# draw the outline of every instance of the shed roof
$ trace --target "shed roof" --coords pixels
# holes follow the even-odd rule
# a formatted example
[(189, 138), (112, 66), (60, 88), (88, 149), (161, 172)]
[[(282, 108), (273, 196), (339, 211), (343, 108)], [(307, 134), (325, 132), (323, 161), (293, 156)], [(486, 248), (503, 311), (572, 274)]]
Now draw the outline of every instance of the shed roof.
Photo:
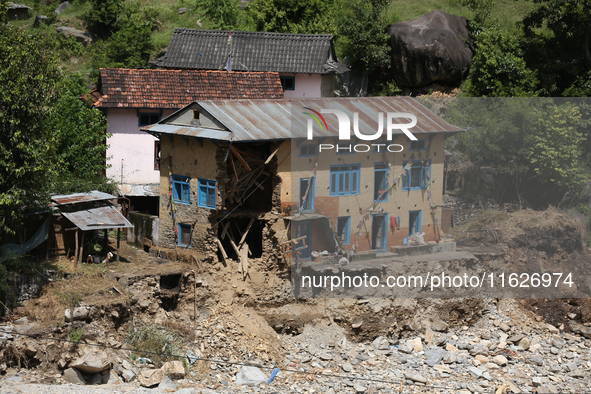
[(54, 201), (58, 205), (73, 204), (86, 202), (107, 200), (116, 199), (116, 196), (98, 191), (94, 191), (86, 193), (77, 193), (66, 195), (55, 195), (50, 198)]
[(29, 7), (23, 4), (19, 4), (11, 2), (8, 2), (8, 9), (31, 9), (31, 7)]
[(165, 55), (157, 59), (153, 63), (156, 67), (191, 69), (218, 70), (224, 68), (230, 51), (232, 52), (232, 69), (244, 71), (271, 71), (285, 73), (329, 74), (337, 72), (342, 73), (350, 70), (346, 66), (338, 62), (332, 41), (333, 36), (329, 34), (297, 34), (258, 32), (232, 31), (231, 48), (228, 44), (230, 31), (222, 30), (202, 30), (179, 28), (175, 28)]
[[(227, 128), (223, 130), (170, 122), (182, 111), (189, 110), (188, 106), (155, 124), (140, 129), (158, 135), (173, 134), (215, 140), (231, 140), (235, 142), (273, 140), (281, 140), (306, 137), (308, 116), (304, 112), (306, 107), (319, 111), (323, 109), (336, 109), (350, 113), (359, 112), (359, 130), (365, 134), (376, 134), (378, 113), (411, 113), (417, 117), (417, 125), (410, 130), (418, 137), (422, 134), (445, 133), (456, 133), (464, 130), (448, 123), (412, 97), (392, 97), (330, 98), (266, 100), (234, 100), (200, 101), (196, 103)], [(315, 129), (315, 137), (337, 137), (339, 129), (338, 120), (334, 115), (324, 115), (328, 127), (321, 130)], [(395, 133), (402, 134), (402, 130), (395, 130)], [(293, 105), (299, 109), (292, 112)]]
[(196, 100), (213, 99), (226, 99), (283, 98), (283, 91), (278, 74), (269, 72), (236, 72), (192, 70), (159, 70), (103, 68), (100, 72), (99, 84), (97, 89), (84, 97), (93, 102), (94, 107), (105, 108), (167, 108), (178, 109)]
[(61, 212), (61, 214), (69, 220), (82, 231), (95, 230), (122, 228), (132, 228), (134, 227), (118, 210), (115, 206), (109, 205), (70, 212)]

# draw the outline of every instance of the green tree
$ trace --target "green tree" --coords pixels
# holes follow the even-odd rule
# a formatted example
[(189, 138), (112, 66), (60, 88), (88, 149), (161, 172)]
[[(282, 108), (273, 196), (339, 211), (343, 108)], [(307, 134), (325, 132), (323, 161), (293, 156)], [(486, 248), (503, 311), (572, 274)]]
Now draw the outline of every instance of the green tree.
[(484, 31), (490, 24), (496, 21), (490, 21), (489, 17), (490, 17), (492, 10), (494, 6), (493, 0), (460, 0), (460, 4), (466, 7), (471, 10), (473, 14), (473, 18), (469, 22), (470, 27), (474, 36), (476, 36), (480, 33)]
[(51, 125), (56, 138), (56, 155), (54, 161), (57, 174), (51, 189), (53, 193), (64, 194), (78, 192), (85, 192), (93, 190), (112, 191), (108, 180), (103, 174), (105, 163), (107, 145), (105, 144), (106, 132), (106, 119), (103, 113), (85, 101), (81, 100), (81, 96), (88, 92), (85, 79), (79, 74), (71, 74), (62, 80), (59, 85), (61, 96), (55, 104), (55, 109), (57, 113), (55, 124)]
[(0, 0), (0, 23), (3, 23), (7, 21), (8, 5), (8, 1), (6, 0)]
[(152, 48), (151, 37), (152, 32), (156, 29), (157, 23), (157, 11), (151, 7), (142, 7), (140, 3), (133, 3), (123, 8), (116, 25), (116, 30), (107, 41), (107, 51), (109, 59), (111, 62), (110, 66), (134, 68), (147, 66)]
[(88, 23), (89, 31), (90, 31), (100, 37), (104, 38), (108, 37), (117, 30), (117, 19), (123, 8), (124, 4), (124, 0), (88, 0), (91, 6), (90, 10), (85, 13), (82, 17)]
[(591, 71), (591, 0), (533, 0), (539, 7), (527, 15), (523, 20), (522, 26), (527, 40), (526, 53), (526, 59), (530, 67), (537, 70), (541, 83), (541, 94), (549, 96), (566, 95), (565, 90), (570, 87), (577, 88), (580, 84), (579, 77)]
[(476, 40), (476, 52), (472, 59), (470, 76), (463, 86), (463, 90), (467, 96), (494, 97), (517, 97), (534, 96), (537, 82), (534, 72), (527, 68), (526, 62), (523, 58), (518, 36), (502, 30), (496, 25), (480, 33)]
[(479, 176), (483, 173), (490, 175), (493, 195), (498, 201), (508, 201), (519, 200), (537, 208), (575, 199), (586, 179), (587, 170), (583, 161), (583, 139), (579, 109), (576, 103), (544, 98), (509, 98), (502, 100), (494, 100), (483, 98), (466, 98), (455, 102), (447, 109), (446, 120), (468, 129), (457, 136), (457, 150), (463, 153), (475, 166), (475, 171)]
[(57, 62), (46, 39), (38, 36), (30, 37), (9, 26), (0, 26), (0, 233), (15, 233), (15, 225), (22, 217), (24, 208), (41, 205), (48, 201), (50, 184), (55, 174), (52, 158), (55, 151), (56, 137), (47, 124), (53, 122), (56, 116), (55, 105), (60, 93), (56, 88), (61, 78)]
[(388, 45), (389, 36), (386, 32), (387, 27), (396, 21), (387, 15), (386, 8), (389, 3), (389, 0), (341, 0), (338, 11), (338, 32), (340, 36), (339, 42), (341, 46), (342, 54), (351, 58), (350, 63), (353, 69), (360, 72), (367, 72), (375, 76), (375, 73), (382, 74), (390, 67), (390, 49)]
[(254, 0), (247, 8), (247, 13), (252, 22), (254, 30), (259, 31), (286, 33), (315, 34), (334, 34), (337, 30), (334, 22), (335, 18), (335, 0), (326, 1), (318, 0)]
[(240, 0), (197, 0), (196, 7), (202, 9), (205, 22), (209, 28), (221, 30), (230, 30), (235, 28), (239, 23), (242, 12), (240, 5)]

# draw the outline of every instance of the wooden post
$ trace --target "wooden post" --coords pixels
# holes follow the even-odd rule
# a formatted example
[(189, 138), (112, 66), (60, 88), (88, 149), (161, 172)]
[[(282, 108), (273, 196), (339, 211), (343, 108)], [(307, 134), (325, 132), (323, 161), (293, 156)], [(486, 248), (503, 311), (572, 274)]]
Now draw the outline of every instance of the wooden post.
[(75, 264), (79, 263), (78, 262), (78, 258), (79, 242), (79, 230), (80, 229), (76, 228), (75, 235), (75, 251), (74, 249)]
[(117, 230), (117, 253), (116, 262), (119, 263), (120, 261), (119, 252), (120, 244), (120, 240), (121, 230), (119, 227)]
[(104, 244), (103, 251), (105, 254), (105, 258), (108, 252), (108, 231), (106, 228), (104, 231)]
[(197, 282), (196, 277), (196, 273), (193, 269), (194, 283), (194, 313), (193, 320), (196, 320), (196, 292)]
[(82, 231), (82, 235), (80, 245), (79, 251), (78, 255), (80, 260), (80, 265), (82, 264), (83, 258), (83, 253), (84, 241), (85, 233), (86, 232)]

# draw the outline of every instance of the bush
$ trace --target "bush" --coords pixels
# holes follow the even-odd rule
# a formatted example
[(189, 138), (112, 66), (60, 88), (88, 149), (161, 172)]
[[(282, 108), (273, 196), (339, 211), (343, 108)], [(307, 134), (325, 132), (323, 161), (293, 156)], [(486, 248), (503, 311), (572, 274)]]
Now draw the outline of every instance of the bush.
[(71, 341), (78, 343), (82, 339), (84, 334), (84, 330), (82, 327), (78, 328), (72, 327), (69, 332), (69, 337)]
[(179, 335), (169, 332), (165, 328), (152, 324), (147, 324), (137, 320), (134, 318), (132, 321), (125, 339), (125, 342), (131, 345), (134, 350), (138, 352), (139, 356), (149, 358), (155, 363), (156, 367), (160, 367), (166, 361), (176, 360), (176, 357), (167, 356), (164, 354), (172, 354), (177, 355), (181, 353), (182, 349), (180, 346), (180, 339)]

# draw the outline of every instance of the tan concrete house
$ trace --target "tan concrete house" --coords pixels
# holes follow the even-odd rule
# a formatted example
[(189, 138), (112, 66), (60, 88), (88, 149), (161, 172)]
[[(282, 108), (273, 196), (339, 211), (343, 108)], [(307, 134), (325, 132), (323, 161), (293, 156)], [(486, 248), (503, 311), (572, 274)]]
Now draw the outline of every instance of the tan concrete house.
[[(424, 233), (425, 241), (438, 240), (442, 197), (445, 135), (463, 131), (449, 124), (411, 97), (381, 97), (377, 98), (322, 98), (303, 100), (237, 100), (197, 101), (155, 124), (141, 129), (160, 138), (162, 151), (160, 173), (160, 246), (193, 248), (214, 258), (255, 259), (262, 265), (280, 258), (282, 249), (290, 238), (304, 239), (298, 245), (298, 256), (303, 259), (309, 258), (315, 251), (333, 253), (355, 251), (385, 252), (417, 233)], [(391, 141), (385, 136), (373, 141), (357, 140), (340, 141), (337, 117), (323, 112), (322, 122), (315, 123), (308, 114), (333, 109), (358, 114), (358, 129), (365, 135), (376, 134), (377, 121), (382, 114), (415, 114), (417, 123), (410, 130), (418, 140), (411, 141), (400, 129), (394, 129)], [(309, 140), (306, 133), (313, 124), (313, 139)]]

